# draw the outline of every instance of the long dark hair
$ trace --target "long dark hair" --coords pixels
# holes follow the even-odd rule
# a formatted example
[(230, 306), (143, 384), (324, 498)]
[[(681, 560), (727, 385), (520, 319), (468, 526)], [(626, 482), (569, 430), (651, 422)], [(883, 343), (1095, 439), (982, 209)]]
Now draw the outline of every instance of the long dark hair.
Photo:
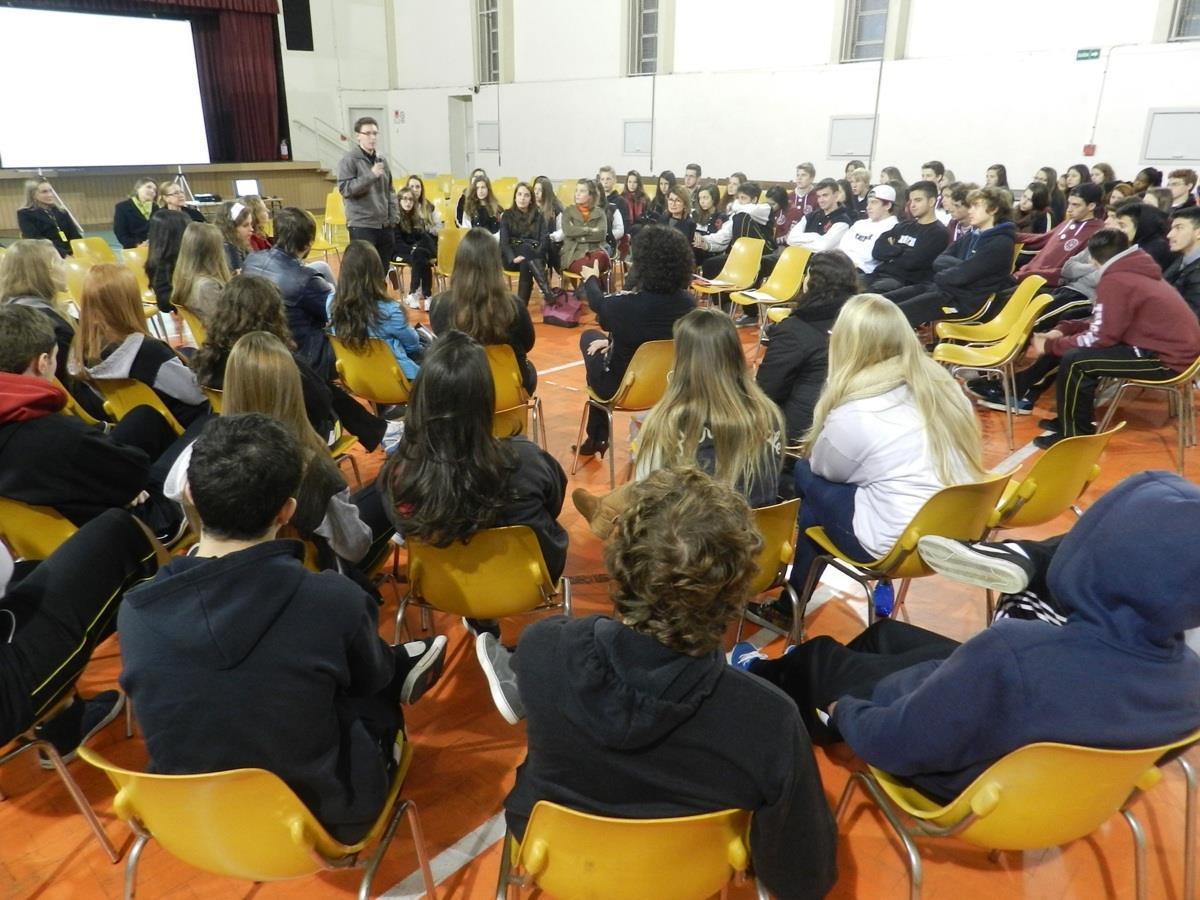
[[(503, 213), (503, 218), (507, 220), (512, 231), (519, 236), (532, 236), (536, 231), (536, 217), (539, 213), (533, 197), (533, 189), (529, 183), (522, 181), (516, 184), (513, 190), (513, 200), (511, 206)], [(523, 187), (530, 193), (530, 204), (526, 211), (522, 211), (517, 207), (516, 200), (517, 194)]]
[(488, 359), (481, 345), (464, 333), (452, 330), (435, 341), (425, 358), (409, 399), (403, 441), (385, 465), (381, 477), (386, 503), (399, 531), (407, 537), (443, 547), (493, 525), (508, 500), (510, 479), (518, 464), (514, 451), (491, 434), (495, 395)]
[(793, 314), (802, 314), (806, 317), (821, 316), (835, 317), (846, 300), (861, 290), (858, 274), (854, 264), (846, 254), (839, 250), (833, 250), (811, 255), (806, 270), (807, 287), (796, 301), (796, 310)]
[(507, 344), (509, 331), (517, 314), (517, 308), (503, 273), (503, 266), (497, 242), (487, 230), (475, 227), (463, 236), (455, 257), (454, 276), (448, 299), (452, 300), (451, 323), (453, 328), (464, 332), (483, 344)]
[(162, 272), (166, 281), (170, 280), (181, 246), (184, 232), (192, 221), (190, 217), (182, 211), (165, 209), (154, 214), (149, 222), (147, 259), (145, 265), (145, 270), (150, 281), (153, 285), (157, 273)]
[[(651, 202), (649, 208), (656, 213), (664, 215), (667, 211), (667, 194), (677, 186), (677, 179), (674, 172), (670, 170), (664, 170), (657, 178), (655, 182), (656, 188), (656, 192), (655, 196)], [(668, 182), (668, 189), (665, 191), (661, 189), (661, 183), (664, 179)]]
[(535, 191), (534, 203), (548, 223), (553, 223), (559, 213), (563, 211), (562, 204), (555, 193), (553, 184), (547, 176), (539, 175), (533, 179), (533, 185), (541, 187), (543, 196), (540, 205), (537, 201)]
[[(330, 327), (337, 336), (353, 349), (365, 349), (372, 329), (378, 326), (382, 318), (380, 301), (388, 298), (382, 261), (374, 245), (364, 240), (351, 240), (342, 257), (339, 276), (330, 314)], [(403, 305), (396, 305), (403, 313)]]
[(222, 293), (221, 300), (207, 325), (205, 341), (191, 359), (190, 364), (200, 384), (207, 386), (223, 384), (226, 363), (233, 346), (243, 335), (257, 331), (265, 331), (274, 335), (293, 353), (296, 346), (287, 322), (281, 293), (274, 283), (263, 277), (243, 274), (232, 277)]
[[(646, 195), (643, 187), (642, 178), (639, 172), (635, 170), (629, 170), (626, 174), (623, 185), (622, 192), (628, 194), (635, 199), (646, 202)], [(637, 187), (635, 191), (629, 191), (628, 186), (629, 177), (635, 178), (637, 182)]]

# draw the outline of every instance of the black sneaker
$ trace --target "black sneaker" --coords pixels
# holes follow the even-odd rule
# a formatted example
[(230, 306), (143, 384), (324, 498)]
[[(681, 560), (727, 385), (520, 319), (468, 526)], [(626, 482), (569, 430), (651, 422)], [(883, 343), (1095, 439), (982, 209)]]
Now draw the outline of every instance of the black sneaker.
[[(52, 744), (65, 764), (75, 759), (78, 748), (115, 719), (124, 708), (125, 694), (112, 690), (99, 693), (88, 701), (76, 696), (74, 701), (55, 717), (36, 727), (35, 736)], [(39, 765), (44, 769), (53, 769), (54, 765), (48, 756), (39, 753)]]
[(1035, 574), (1033, 564), (1014, 542), (967, 542), (939, 536), (927, 535), (918, 539), (918, 551), (922, 560), (935, 571), (957, 581), (1013, 595), (1024, 590)]
[(397, 653), (403, 653), (415, 661), (406, 675), (401, 688), (400, 703), (407, 704), (414, 703), (426, 692), (436, 684), (442, 674), (447, 640), (443, 634), (429, 640), (410, 641), (395, 648)]
[(1042, 429), (1058, 432), (1062, 432), (1062, 423), (1059, 417), (1039, 419), (1037, 422), (1038, 427)]
[(1035, 437), (1032, 442), (1037, 448), (1046, 450), (1065, 439), (1067, 436), (1061, 433), (1052, 432)]
[(781, 630), (790, 630), (792, 626), (793, 614), (793, 606), (785, 588), (775, 600), (759, 605), (751, 604), (748, 610)]
[(1000, 384), (993, 380), (981, 380), (977, 379), (966, 383), (966, 389), (982, 404), (1003, 404), (1004, 398), (1003, 390)]
[(737, 327), (744, 327), (757, 326), (759, 323), (758, 317), (753, 315), (747, 314), (739, 318), (735, 323)]
[(490, 620), (469, 618), (464, 616), (462, 620), (465, 628), (472, 637), (476, 637), (481, 634), (485, 633), (493, 635), (498, 641), (500, 637), (500, 629), (497, 620)]

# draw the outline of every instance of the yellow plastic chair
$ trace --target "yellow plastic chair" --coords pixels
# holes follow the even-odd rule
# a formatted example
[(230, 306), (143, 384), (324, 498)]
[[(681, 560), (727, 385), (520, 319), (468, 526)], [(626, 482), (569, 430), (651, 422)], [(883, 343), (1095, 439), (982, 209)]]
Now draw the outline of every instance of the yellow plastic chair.
[(358, 487), (362, 488), (362, 480), (357, 461), (350, 451), (359, 442), (355, 435), (345, 432), (342, 423), (335, 418), (333, 430), (333, 439), (329, 446), (330, 454), (339, 470), (346, 461), (350, 463)]
[(111, 246), (102, 238), (98, 236), (91, 236), (71, 240), (70, 245), (73, 255), (90, 259), (94, 263), (117, 263), (117, 258)]
[(485, 345), (495, 389), (495, 411), (493, 421), (493, 436), (501, 438), (525, 434), (529, 429), (529, 417), (532, 413), (532, 437), (543, 449), (547, 449), (547, 439), (542, 404), (539, 397), (527, 394), (524, 388), (520, 368), (510, 345)]
[(443, 224), (444, 228), (456, 228), (457, 224), (454, 220), (456, 205), (456, 199), (444, 198), (434, 198), (431, 201)]
[(787, 568), (794, 557), (800, 500), (795, 498), (778, 504), (753, 510), (755, 526), (763, 539), (763, 546), (756, 560), (757, 573), (748, 593), (749, 598), (756, 598), (779, 587), (784, 588), (793, 606), (793, 627), (789, 630), (783, 630), (755, 613), (752, 606), (743, 607), (734, 642), (740, 641), (745, 620), (788, 637), (790, 643), (797, 644), (804, 638), (801, 632), (802, 619), (798, 596), (786, 578)]
[(156, 296), (149, 283), (149, 279), (145, 269), (147, 249), (144, 245), (136, 248), (120, 250), (120, 262), (135, 275), (141, 295), (144, 316), (157, 336), (164, 341), (168, 341), (168, 336), (159, 316)]
[(437, 249), (437, 255), (433, 271), (435, 278), (439, 281), (442, 290), (446, 289), (453, 274), (455, 257), (462, 239), (469, 229), (456, 228), (456, 225), (448, 224), (438, 236)]
[[(982, 323), (997, 300), (997, 294), (992, 292), (978, 310), (964, 316), (941, 320), (948, 324), (959, 325), (966, 325)], [(1016, 270), (1018, 260), (1024, 245), (1018, 241), (1014, 246), (1012, 261), (1010, 268), (1010, 274)]]
[(1200, 357), (1180, 374), (1166, 381), (1153, 381), (1134, 379), (1119, 379), (1117, 391), (1111, 402), (1099, 427), (1099, 431), (1106, 431), (1127, 391), (1137, 389), (1161, 392), (1168, 394), (1169, 414), (1176, 416), (1177, 448), (1177, 470), (1180, 475), (1184, 474), (1186, 447), (1196, 446), (1196, 416), (1193, 384), (1200, 375)]
[[(345, 245), (349, 241), (347, 221), (344, 204), (344, 199), (336, 188), (327, 194), (322, 226), (322, 233), (325, 240), (332, 244)], [(346, 240), (342, 242), (336, 229), (346, 229)]]
[(410, 604), (421, 609), (424, 622), (428, 627), (428, 611), (434, 610), (475, 619), (496, 619), (549, 608), (561, 608), (563, 616), (570, 617), (572, 609), (570, 579), (563, 575), (556, 585), (552, 580), (536, 537), (528, 526), (519, 525), (483, 529), (472, 535), (466, 542), (456, 541), (442, 549), (413, 539), (407, 539), (409, 592), (400, 601), (395, 624), (395, 639), (398, 644), (406, 610)]
[(765, 243), (762, 239), (741, 237), (734, 242), (720, 273), (712, 281), (695, 279), (691, 287), (694, 292), (704, 297), (727, 292), (744, 291), (752, 286), (758, 279)]
[(113, 421), (119, 421), (133, 409), (141, 405), (149, 406), (160, 413), (177, 435), (181, 435), (184, 429), (154, 390), (142, 382), (135, 379), (98, 379), (90, 383), (103, 395), (105, 412)]
[(192, 334), (197, 348), (202, 347), (206, 340), (206, 329), (200, 318), (195, 312), (180, 305), (176, 305), (176, 310), (183, 319)]
[(92, 425), (101, 425), (102, 423), (94, 417), (82, 406), (78, 402), (66, 387), (55, 377), (54, 383), (64, 394), (66, 398), (66, 404), (61, 411), (63, 414), (70, 415), (81, 420), (87, 424)]
[[(127, 858), (124, 897), (129, 900), (135, 896), (139, 859), (147, 842), (153, 838), (171, 855), (192, 866), (214, 874), (259, 882), (298, 878), (322, 871), (366, 867), (358, 892), (359, 900), (369, 898), (373, 879), (403, 815), (407, 815), (428, 898), (436, 896), (418, 812), (412, 801), (400, 798), (400, 791), (413, 757), (412, 745), (406, 742), (382, 812), (363, 840), (348, 845), (334, 839), (288, 786), (274, 773), (250, 768), (191, 775), (159, 775), (135, 772), (117, 766), (89, 748), (81, 748), (79, 754), (87, 763), (103, 771), (117, 790), (113, 803), (115, 813), (137, 836)], [(370, 856), (363, 858), (370, 845), (377, 844)]]
[(950, 321), (940, 321), (935, 324), (935, 332), (939, 340), (970, 344), (988, 344), (1003, 340), (1019, 322), (1023, 313), (1045, 285), (1045, 278), (1034, 275), (1023, 280), (996, 316), (988, 322), (961, 324)]
[(1033, 850), (1060, 846), (1091, 834), (1119, 811), (1130, 827), (1134, 839), (1136, 897), (1146, 898), (1145, 843), (1142, 827), (1130, 808), (1137, 796), (1160, 782), (1163, 774), (1156, 764), (1167, 754), (1200, 740), (1200, 732), (1161, 747), (1130, 750), (1113, 750), (1054, 743), (1035, 743), (1013, 751), (994, 763), (955, 799), (946, 805), (929, 798), (901, 779), (873, 767), (853, 773), (839, 802), (837, 816), (840, 820), (856, 787), (862, 787), (875, 802), (905, 847), (910, 872), (910, 898), (917, 900), (922, 893), (922, 864), (915, 837), (952, 837), (989, 850)]
[[(808, 248), (790, 246), (785, 248), (771, 273), (766, 280), (758, 289), (747, 291), (736, 291), (730, 294), (730, 298), (733, 302), (742, 306), (758, 305), (760, 312), (765, 312), (767, 307), (789, 302), (794, 299), (801, 289), (805, 272), (812, 253)], [(760, 314), (760, 319), (766, 318)]]
[(220, 415), (223, 407), (223, 391), (215, 388), (207, 387), (200, 388), (207, 398), (214, 414)]
[(411, 390), (411, 384), (400, 368), (390, 347), (381, 339), (369, 339), (365, 350), (354, 350), (334, 335), (329, 335), (329, 340), (335, 355), (335, 369), (340, 379), (350, 392), (370, 402), (377, 413), (381, 406), (407, 403)]
[(863, 561), (851, 560), (839, 551), (821, 526), (807, 528), (805, 535), (817, 543), (824, 552), (815, 559), (808, 572), (804, 589), (801, 593), (799, 607), (803, 615), (825, 565), (829, 565), (859, 583), (866, 593), (869, 624), (875, 619), (872, 587), (875, 582), (901, 580), (901, 585), (895, 596), (894, 615), (901, 613), (911, 579), (934, 574), (916, 551), (919, 538), (924, 535), (935, 535), (965, 541), (978, 541), (986, 534), (991, 515), (1011, 475), (1006, 472), (977, 482), (943, 488), (926, 501), (890, 551), (879, 559)]
[(776, 306), (767, 309), (766, 313), (766, 317), (769, 322), (773, 324), (777, 324), (785, 319), (793, 312), (793, 308)]
[(76, 532), (77, 527), (54, 508), (28, 504), (12, 498), (0, 497), (0, 537), (17, 559), (44, 560)]
[(615, 489), (615, 444), (613, 426), (613, 413), (648, 410), (662, 397), (667, 385), (667, 376), (673, 365), (674, 347), (672, 340), (646, 341), (638, 347), (614, 395), (607, 399), (600, 397), (589, 386), (580, 422), (571, 474), (575, 474), (579, 463), (579, 448), (583, 442), (589, 410), (594, 408), (604, 413), (608, 421), (610, 445), (609, 451), (610, 489)]
[(492, 192), (503, 209), (507, 209), (511, 207), (516, 186), (518, 182), (517, 178), (509, 176), (495, 179), (492, 183)]
[[(699, 900), (721, 893), (731, 881), (742, 883), (750, 861), (748, 838), (751, 813), (739, 809), (677, 818), (645, 819), (615, 819), (578, 812), (548, 801), (536, 803), (519, 846), (509, 833), (503, 842), (496, 900), (505, 900), (513, 887), (536, 886), (542, 893), (563, 900), (594, 900), (598, 898), (653, 898), (657, 900)], [(757, 896), (767, 897), (760, 885)]]
[(68, 256), (63, 259), (66, 281), (66, 293), (77, 305), (82, 306), (82, 292), (84, 280), (88, 272), (94, 263), (90, 257), (82, 257)]
[(996, 375), (1001, 381), (1004, 395), (1008, 445), (1010, 449), (1014, 449), (1014, 407), (1018, 396), (1016, 386), (1016, 364), (1024, 354), (1026, 344), (1039, 314), (1054, 299), (1049, 293), (1036, 297), (1028, 303), (1004, 339), (991, 344), (981, 346), (940, 343), (934, 348), (933, 359), (948, 366), (955, 376), (964, 371)]
[[(577, 182), (576, 179), (565, 179), (560, 181), (555, 191), (557, 197), (564, 207), (568, 207), (574, 205), (574, 195)], [(651, 196), (648, 192), (648, 196)]]
[(318, 222), (316, 218), (311, 212), (306, 210), (305, 212), (316, 228), (316, 235), (306, 258), (310, 258), (319, 253), (326, 262), (330, 253), (336, 254), (340, 260), (341, 251), (339, 247), (324, 237), (324, 225)]

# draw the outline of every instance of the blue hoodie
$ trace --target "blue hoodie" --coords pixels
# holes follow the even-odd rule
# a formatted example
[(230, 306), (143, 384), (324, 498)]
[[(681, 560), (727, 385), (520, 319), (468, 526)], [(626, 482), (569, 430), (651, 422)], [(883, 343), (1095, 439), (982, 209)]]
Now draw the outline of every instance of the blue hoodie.
[(1015, 749), (1034, 742), (1050, 741), (1108, 748), (1140, 748), (1171, 742), (1200, 727), (1200, 658), (1184, 645), (1183, 631), (1200, 626), (1200, 556), (1195, 551), (1196, 534), (1200, 532), (1200, 488), (1168, 472), (1146, 472), (1128, 478), (1093, 505), (1060, 544), (1048, 574), (1049, 589), (1069, 613), (1062, 628), (1039, 621), (1003, 619), (962, 645), (947, 659), (919, 664), (882, 679), (868, 699), (844, 697), (838, 703), (832, 720), (850, 747), (866, 762), (909, 780), (932, 796), (947, 799), (957, 795), (993, 762)]

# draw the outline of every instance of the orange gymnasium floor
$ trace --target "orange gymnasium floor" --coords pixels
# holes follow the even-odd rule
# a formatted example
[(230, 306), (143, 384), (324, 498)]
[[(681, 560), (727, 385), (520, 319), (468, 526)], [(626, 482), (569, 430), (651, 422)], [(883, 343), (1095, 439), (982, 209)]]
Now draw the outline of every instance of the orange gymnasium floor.
[[(460, 621), (435, 615), (434, 627), (450, 639), (445, 673), (437, 687), (405, 712), (416, 755), (403, 792), (418, 804), (442, 898), (494, 897), (503, 799), (524, 756), (524, 728), (507, 726), (495, 710)], [(33, 754), (0, 768), (0, 835), (0, 896), (7, 898), (120, 898), (123, 866), (109, 864), (54, 774), (38, 769)], [(1119, 816), (1088, 838), (1061, 849), (1000, 855), (993, 863), (983, 851), (951, 843), (925, 842), (925, 896), (931, 900), (968, 897), (1092, 899), (1134, 896), (1131, 840)], [(207, 875), (171, 858), (152, 842), (142, 858), (139, 896), (149, 898), (349, 898), (355, 895), (359, 875), (349, 872), (331, 873), (291, 882), (258, 885)], [(882, 817), (860, 798), (841, 827), (838, 882), (831, 896), (877, 898), (907, 896), (905, 862)], [(583, 372), (577, 347), (580, 332), (537, 324), (537, 345), (530, 355), (541, 373), (538, 391), (546, 409), (550, 450), (568, 472), (583, 399)], [(1162, 399), (1134, 402), (1122, 415), (1130, 426), (1110, 444), (1100, 477), (1081, 502), (1086, 506), (1126, 475), (1149, 468), (1174, 468), (1174, 435)], [(1182, 896), (1183, 782), (1177, 766), (1170, 766), (1163, 783), (1136, 804), (1149, 838), (1149, 896), (1173, 900)], [(963, 640), (984, 626), (983, 592), (934, 577), (914, 582), (907, 606), (913, 622)], [(572, 537), (566, 572), (574, 581), (578, 615), (608, 611), (600, 547), (568, 500), (560, 518)], [(402, 826), (374, 883), (389, 897), (417, 896), (421, 891), (411, 839)], [(863, 601), (836, 595), (809, 614), (809, 633), (848, 639), (864, 625)], [(70, 767), (121, 851), (129, 848), (129, 831), (112, 813), (112, 789), (103, 775), (77, 760)], [(147, 759), (140, 738), (126, 739), (118, 721), (99, 734), (93, 746), (117, 763), (138, 769)], [(121, 667), (117, 638), (100, 647), (80, 684), (85, 696), (114, 685)], [(852, 761), (845, 752), (816, 751), (828, 801), (837, 802)], [(982, 412), (988, 464), (1000, 467), (1010, 458), (1000, 413)], [(582, 467), (569, 483), (600, 493), (607, 488), (607, 464), (595, 459)], [(1028, 459), (1035, 431), (1033, 417), (1018, 420), (1016, 458)], [(388, 637), (397, 602), (393, 586), (387, 586), (380, 631)], [(362, 477), (374, 477), (383, 455), (361, 453)], [(1072, 523), (1066, 518), (1038, 530), (1035, 536), (1055, 534)], [(523, 621), (504, 622), (505, 642), (514, 639)], [(628, 416), (618, 416), (616, 436), (628, 434)], [(619, 474), (628, 456), (624, 444), (617, 449)], [(753, 896), (747, 887), (730, 892), (735, 897)], [(783, 648), (778, 639), (767, 647), (774, 656)], [(750, 354), (752, 329), (741, 330)]]

